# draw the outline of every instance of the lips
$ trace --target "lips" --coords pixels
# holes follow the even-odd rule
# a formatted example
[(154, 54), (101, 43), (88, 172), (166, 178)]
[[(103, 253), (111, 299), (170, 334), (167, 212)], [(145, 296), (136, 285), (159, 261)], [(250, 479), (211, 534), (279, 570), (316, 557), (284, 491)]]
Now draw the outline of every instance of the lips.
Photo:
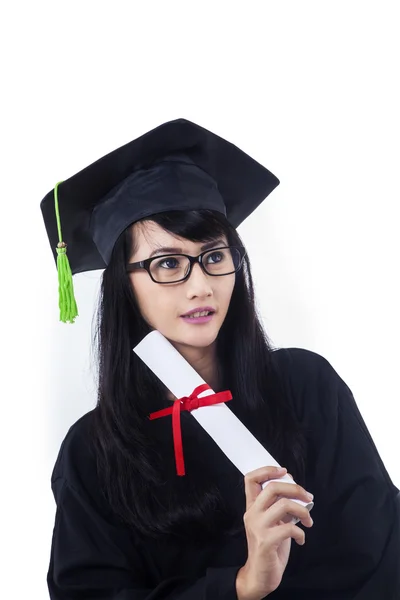
[(196, 314), (196, 316), (204, 316), (204, 313), (211, 314), (215, 313), (215, 309), (211, 307), (207, 306), (203, 307), (200, 307), (193, 309), (189, 311), (183, 315), (180, 316), (183, 317), (189, 317)]

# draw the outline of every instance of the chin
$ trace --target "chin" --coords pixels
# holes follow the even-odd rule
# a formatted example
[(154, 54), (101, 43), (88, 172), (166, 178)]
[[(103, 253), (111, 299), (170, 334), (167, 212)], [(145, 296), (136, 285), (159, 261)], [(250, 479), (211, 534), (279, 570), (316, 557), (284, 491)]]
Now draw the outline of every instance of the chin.
[(178, 336), (172, 336), (168, 338), (171, 342), (178, 345), (194, 347), (199, 348), (206, 348), (212, 345), (216, 341), (219, 331), (215, 331), (209, 332), (193, 331), (193, 333), (189, 333)]

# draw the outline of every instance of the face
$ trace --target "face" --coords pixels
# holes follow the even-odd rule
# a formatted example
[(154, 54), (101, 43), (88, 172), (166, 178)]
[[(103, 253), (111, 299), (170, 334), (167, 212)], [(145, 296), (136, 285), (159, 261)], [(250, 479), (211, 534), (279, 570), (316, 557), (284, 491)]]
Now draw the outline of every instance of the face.
[[(164, 285), (154, 283), (145, 269), (140, 269), (129, 273), (134, 293), (143, 317), (151, 327), (158, 330), (177, 347), (184, 346), (207, 348), (214, 343), (227, 313), (235, 282), (235, 273), (218, 277), (206, 274), (198, 264), (194, 264), (189, 278), (182, 282)], [(134, 262), (146, 259), (156, 250), (159, 255), (171, 253), (160, 248), (174, 248), (174, 252), (198, 256), (202, 251), (203, 242), (192, 242), (186, 239), (177, 237), (168, 232), (152, 221), (133, 224), (133, 230), (136, 246), (136, 250), (128, 262)], [(201, 309), (205, 307), (215, 311), (209, 321), (197, 322), (182, 316), (195, 309)], [(228, 245), (227, 238), (223, 235), (213, 247)]]

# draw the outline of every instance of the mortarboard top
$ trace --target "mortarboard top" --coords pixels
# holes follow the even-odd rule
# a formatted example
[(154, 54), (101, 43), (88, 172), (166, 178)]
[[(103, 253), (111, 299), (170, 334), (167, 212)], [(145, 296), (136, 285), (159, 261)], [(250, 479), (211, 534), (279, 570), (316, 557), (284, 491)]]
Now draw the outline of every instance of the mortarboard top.
[[(53, 254), (58, 264), (61, 252), (64, 260), (66, 248), (57, 251), (57, 246), (62, 240), (68, 247), (69, 268), (72, 274), (106, 267), (110, 259), (113, 247), (119, 236), (130, 224), (153, 214), (173, 210), (185, 210), (208, 209), (223, 213), (235, 228), (242, 223), (270, 193), (280, 183), (278, 179), (267, 169), (233, 144), (198, 125), (185, 119), (177, 119), (163, 124), (101, 158), (76, 174), (59, 184), (45, 196), (40, 205)], [(58, 230), (56, 207), (59, 212), (59, 220), (62, 226), (62, 238)]]

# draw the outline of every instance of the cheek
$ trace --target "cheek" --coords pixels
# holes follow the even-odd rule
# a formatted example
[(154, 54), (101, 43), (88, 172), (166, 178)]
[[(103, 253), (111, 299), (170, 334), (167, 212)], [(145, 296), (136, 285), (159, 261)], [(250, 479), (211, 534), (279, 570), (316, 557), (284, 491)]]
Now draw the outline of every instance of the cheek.
[(233, 291), (235, 284), (235, 277), (234, 274), (230, 280), (226, 282), (228, 284), (225, 286), (224, 293), (224, 297), (227, 303), (229, 304)]
[(156, 328), (163, 320), (169, 312), (170, 302), (162, 287), (157, 285), (149, 279), (149, 281), (132, 281), (133, 291), (137, 301), (141, 313), (143, 317), (151, 326)]
[(137, 302), (138, 306), (143, 317), (147, 320), (147, 316), (148, 308), (151, 303), (151, 299), (154, 294), (151, 289), (151, 282), (144, 278), (142, 273), (137, 274), (133, 274), (130, 276), (133, 293)]
[(227, 311), (228, 311), (232, 295), (235, 284), (235, 277), (229, 278), (231, 277), (227, 276), (228, 281), (224, 281), (220, 288), (216, 293), (218, 298), (218, 302), (221, 312), (225, 318)]

